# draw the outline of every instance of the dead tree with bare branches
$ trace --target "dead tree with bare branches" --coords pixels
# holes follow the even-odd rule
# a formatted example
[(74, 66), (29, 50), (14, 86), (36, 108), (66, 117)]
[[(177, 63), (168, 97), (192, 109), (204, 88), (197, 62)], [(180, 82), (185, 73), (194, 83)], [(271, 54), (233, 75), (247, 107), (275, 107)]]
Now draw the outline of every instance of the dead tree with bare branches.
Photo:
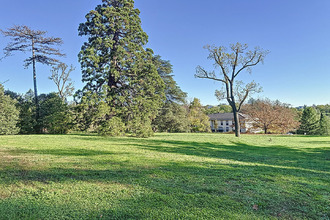
[(242, 105), (250, 94), (262, 91), (259, 85), (253, 81), (247, 84), (245, 84), (241, 81), (236, 80), (237, 76), (244, 71), (251, 72), (251, 67), (263, 62), (264, 57), (269, 53), (257, 47), (252, 50), (248, 50), (247, 44), (236, 43), (231, 45), (229, 51), (224, 46), (217, 47), (208, 45), (203, 47), (209, 51), (208, 59), (214, 60), (215, 67), (220, 67), (220, 73), (216, 73), (215, 71), (208, 72), (202, 66), (197, 66), (195, 77), (209, 79), (221, 82), (224, 85), (221, 90), (216, 90), (216, 95), (219, 100), (226, 99), (233, 110), (235, 127), (235, 133), (236, 137), (240, 137), (240, 126), (238, 114), (240, 112)]
[(53, 81), (57, 87), (59, 96), (61, 97), (63, 101), (65, 101), (67, 97), (72, 95), (74, 90), (73, 82), (72, 81), (70, 77), (70, 73), (76, 69), (71, 65), (70, 68), (65, 63), (61, 63), (57, 65), (52, 67), (52, 71), (51, 69), (52, 75), (48, 78)]
[(4, 48), (5, 57), (12, 55), (12, 53), (17, 51), (22, 52), (30, 52), (31, 56), (24, 60), (24, 65), (26, 68), (32, 64), (33, 68), (33, 76), (34, 90), (36, 110), (36, 118), (38, 121), (39, 115), (39, 108), (37, 87), (36, 74), (36, 64), (37, 62), (48, 65), (53, 65), (60, 62), (58, 59), (53, 57), (60, 57), (65, 55), (58, 50), (60, 49), (54, 47), (62, 44), (62, 39), (53, 37), (45, 37), (46, 31), (37, 30), (33, 30), (26, 26), (14, 26), (5, 30), (0, 30), (2, 34), (6, 37), (10, 37), (11, 39), (10, 43)]

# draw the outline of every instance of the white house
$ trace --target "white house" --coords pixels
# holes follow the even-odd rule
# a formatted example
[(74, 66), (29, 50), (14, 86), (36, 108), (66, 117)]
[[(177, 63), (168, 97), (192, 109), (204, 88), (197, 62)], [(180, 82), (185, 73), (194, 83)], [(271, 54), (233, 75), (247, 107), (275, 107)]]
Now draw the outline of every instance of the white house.
[[(216, 114), (212, 114), (208, 115), (210, 120), (210, 124), (212, 132), (231, 132), (235, 130), (233, 113), (214, 113)], [(253, 121), (249, 116), (244, 114), (238, 113), (239, 114), (239, 118), (241, 129), (240, 127), (240, 132), (244, 133), (248, 132), (252, 132), (253, 133), (257, 131), (253, 129)]]

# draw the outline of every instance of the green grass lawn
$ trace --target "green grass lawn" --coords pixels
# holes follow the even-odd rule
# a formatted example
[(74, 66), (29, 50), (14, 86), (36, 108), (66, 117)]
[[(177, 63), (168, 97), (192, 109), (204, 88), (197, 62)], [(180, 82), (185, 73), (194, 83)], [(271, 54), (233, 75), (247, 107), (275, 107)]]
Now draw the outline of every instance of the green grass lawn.
[(117, 138), (108, 138), (91, 135), (41, 135), (19, 136), (0, 136), (0, 219), (278, 219), (329, 219), (330, 187), (329, 181), (330, 137), (244, 135), (238, 139), (232, 135), (218, 134), (156, 134), (154, 138), (142, 139), (125, 137)]

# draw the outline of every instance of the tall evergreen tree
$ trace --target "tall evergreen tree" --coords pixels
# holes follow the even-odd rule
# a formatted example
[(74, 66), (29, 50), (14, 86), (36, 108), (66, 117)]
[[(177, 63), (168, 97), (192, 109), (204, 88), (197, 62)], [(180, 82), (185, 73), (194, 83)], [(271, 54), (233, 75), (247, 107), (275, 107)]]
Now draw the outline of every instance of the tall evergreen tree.
[(302, 134), (306, 134), (311, 135), (317, 134), (319, 125), (319, 121), (320, 117), (316, 109), (312, 107), (306, 107), (303, 112), (302, 116), (300, 120), (301, 123), (299, 129), (298, 128), (298, 133)]
[(11, 99), (11, 97), (7, 95), (4, 94), (4, 90), (2, 85), (0, 83), (0, 135), (5, 135), (14, 134), (18, 133), (19, 130), (16, 125), (18, 121), (19, 116), (19, 112), (16, 108), (15, 104), (15, 100)]
[(164, 82), (158, 74), (155, 66), (152, 61), (153, 55), (152, 51), (144, 49), (148, 38), (147, 34), (142, 30), (139, 15), (139, 10), (134, 8), (134, 0), (102, 0), (102, 4), (98, 5), (94, 10), (90, 11), (86, 16), (87, 21), (79, 25), (79, 36), (88, 36), (88, 40), (83, 44), (82, 49), (78, 55), (82, 70), (82, 79), (86, 84), (83, 89), (83, 96), (90, 92), (100, 94), (100, 101), (105, 101), (110, 107), (109, 113), (105, 116), (104, 120), (108, 120), (114, 117), (120, 118), (126, 125), (127, 131), (139, 136), (147, 136), (151, 134), (151, 122), (155, 117), (162, 102), (164, 95)]
[(321, 135), (328, 136), (330, 135), (330, 118), (322, 113), (321, 114), (319, 125), (319, 132), (317, 132)]

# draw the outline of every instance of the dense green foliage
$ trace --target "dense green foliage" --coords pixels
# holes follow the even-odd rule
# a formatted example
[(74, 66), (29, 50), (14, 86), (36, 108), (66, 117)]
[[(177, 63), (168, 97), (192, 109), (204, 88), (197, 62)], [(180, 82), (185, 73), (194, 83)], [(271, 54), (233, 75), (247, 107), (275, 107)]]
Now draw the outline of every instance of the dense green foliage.
[(319, 105), (315, 106), (316, 108), (317, 109), (322, 113), (327, 116), (330, 116), (330, 104), (325, 104), (327, 105)]
[[(127, 132), (137, 136), (149, 136), (152, 134), (151, 123), (156, 116), (164, 98), (164, 83), (158, 73), (153, 61), (153, 53), (151, 49), (144, 50), (148, 38), (147, 34), (142, 30), (139, 15), (139, 10), (134, 8), (134, 0), (103, 0), (101, 4), (87, 14), (86, 17), (87, 21), (79, 25), (79, 36), (88, 36), (88, 40), (83, 45), (78, 57), (81, 64), (83, 81), (87, 84), (83, 87), (82, 95), (85, 96), (91, 93), (97, 93), (99, 101), (105, 103), (109, 106), (109, 110), (104, 117), (99, 126), (107, 125), (105, 121), (115, 117), (119, 118), (125, 124)], [(111, 126), (102, 127), (102, 130), (111, 129)]]
[(36, 114), (36, 108), (34, 100), (34, 95), (32, 90), (30, 90), (23, 96), (19, 96), (17, 106), (20, 112), (19, 117), (19, 121), (18, 125), (20, 128), (20, 133), (23, 134), (32, 134), (37, 133), (36, 130), (38, 126), (37, 127)]
[(330, 134), (330, 118), (322, 113), (320, 119), (319, 123), (319, 127), (318, 134), (326, 136), (329, 136)]
[(15, 104), (17, 102), (10, 97), (11, 96), (5, 95), (3, 86), (0, 83), (0, 135), (16, 134), (19, 130), (16, 125), (17, 125), (18, 120), (19, 116), (19, 112), (16, 107)]
[(210, 126), (209, 117), (204, 113), (204, 109), (201, 104), (199, 100), (200, 99), (195, 98), (194, 99), (190, 104), (188, 110), (188, 118), (191, 132), (210, 132)]
[(38, 96), (39, 104), (39, 118), (37, 122), (35, 116), (36, 112), (36, 108), (34, 102), (34, 95), (32, 90), (29, 90), (25, 95), (21, 95), (11, 91), (7, 90), (6, 94), (17, 100), (16, 107), (19, 111), (19, 117), (17, 125), (20, 129), (20, 134), (33, 134), (42, 132), (43, 133), (62, 134), (66, 133), (73, 128), (72, 123), (73, 125), (73, 114), (71, 109), (69, 105), (63, 101), (61, 97), (57, 93), (42, 94)]
[(306, 107), (303, 112), (302, 116), (300, 120), (301, 124), (297, 132), (301, 134), (304, 134), (313, 135), (318, 133), (319, 123), (320, 116), (316, 109), (312, 107)]
[(186, 132), (190, 130), (189, 127), (188, 113), (186, 108), (183, 106), (177, 103), (173, 102), (166, 102), (162, 108), (161, 107), (159, 115), (156, 118), (153, 123), (155, 130), (163, 132)]
[(19, 131), (20, 134), (32, 134), (36, 133), (36, 128), (37, 124), (35, 115), (36, 113), (34, 101), (34, 95), (32, 90), (30, 89), (25, 95), (21, 95), (15, 92), (8, 90), (5, 91), (5, 94), (8, 95), (13, 99), (17, 100), (16, 105), (16, 107), (19, 111), (19, 117), (18, 121), (17, 126), (20, 130)]
[(67, 105), (59, 95), (55, 93), (51, 93), (47, 95), (39, 95), (40, 105), (40, 118), (38, 122), (39, 127), (42, 129), (44, 133), (61, 134), (69, 133), (70, 125), (72, 122), (72, 115)]
[(157, 134), (149, 139), (139, 139), (128, 137), (111, 137), (107, 138), (90, 135), (50, 135), (0, 136), (0, 219), (279, 219), (329, 219), (329, 211), (330, 176), (329, 169), (329, 137), (295, 136), (242, 135), (239, 140), (231, 135), (219, 134)]
[(74, 109), (75, 116), (74, 120), (75, 124), (75, 129), (79, 131), (94, 131), (98, 129), (98, 128), (102, 123), (103, 122), (106, 115), (109, 111), (109, 107), (105, 101), (104, 100), (100, 100), (97, 94), (95, 93), (88, 93), (81, 98), (80, 103), (75, 106)]
[(116, 117), (112, 117), (112, 118), (106, 121), (104, 121), (102, 125), (98, 127), (98, 133), (105, 136), (120, 136), (124, 134), (125, 132), (125, 125), (120, 118)]

